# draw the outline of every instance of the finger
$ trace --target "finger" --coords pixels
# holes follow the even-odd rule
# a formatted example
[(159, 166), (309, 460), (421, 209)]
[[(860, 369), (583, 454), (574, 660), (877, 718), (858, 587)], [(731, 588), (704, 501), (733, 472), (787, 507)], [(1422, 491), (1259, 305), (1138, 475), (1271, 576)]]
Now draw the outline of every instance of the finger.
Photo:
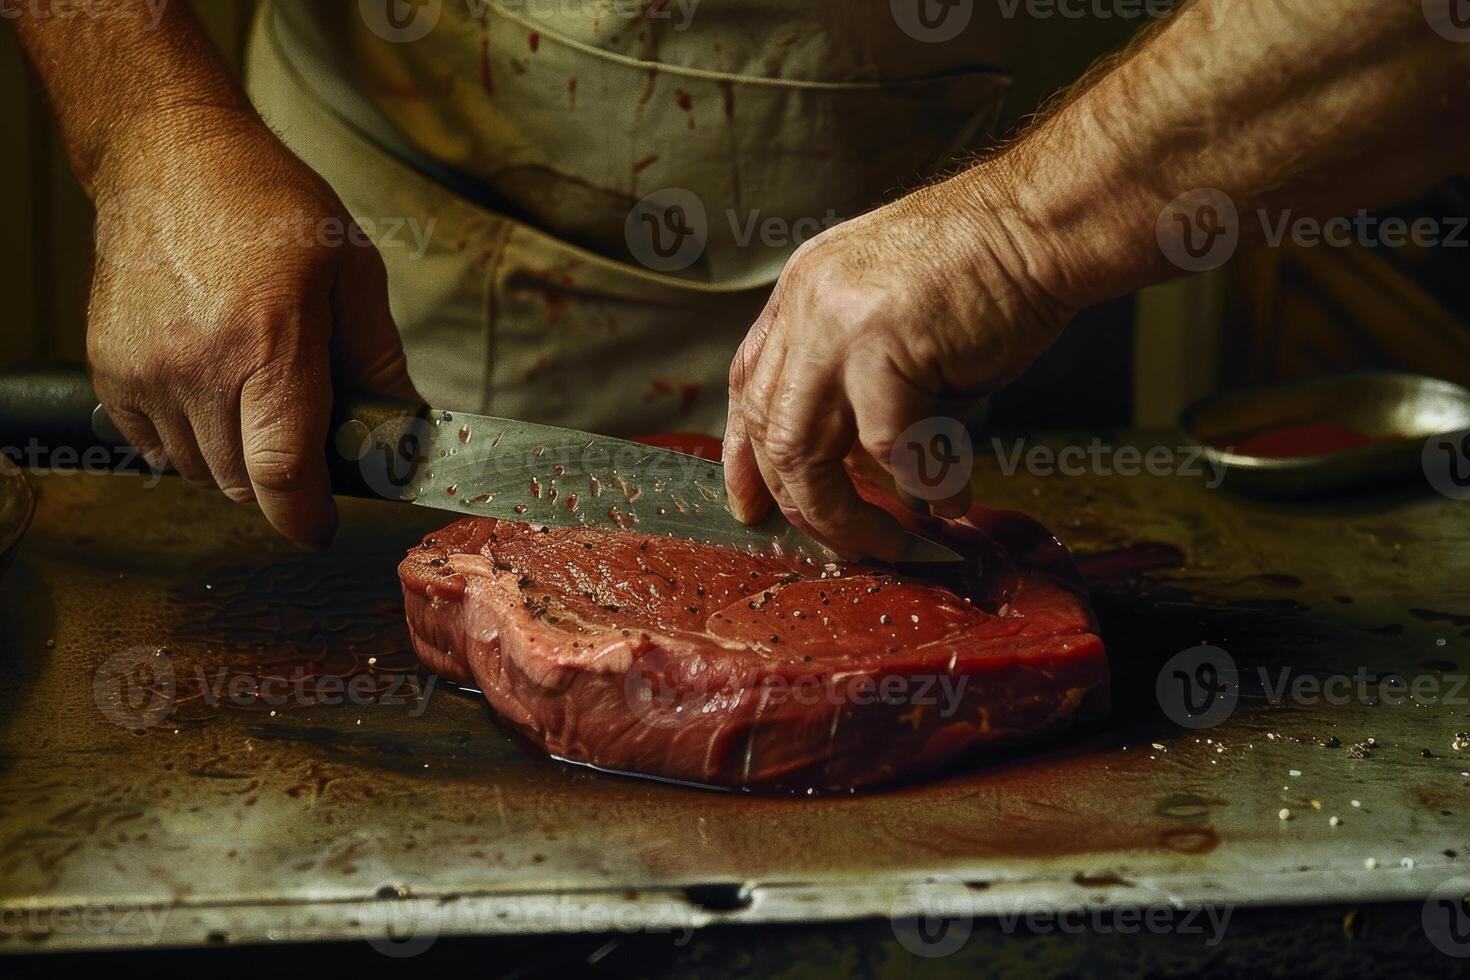
[(773, 503), (773, 499), (762, 476), (753, 452), (744, 418), (733, 402), (724, 439), (723, 458), (727, 497), (732, 514), (744, 524), (757, 524), (768, 515)]
[(244, 462), (253, 491), (264, 515), (282, 535), (299, 544), (313, 549), (327, 546), (335, 531), (337, 515), (330, 493), (324, 449), (329, 421), (331, 391), (326, 350), (318, 348), (295, 358), (273, 362), (247, 380), (241, 392), (240, 416)]
[(773, 469), (783, 496), (819, 538), (838, 548), (888, 560), (897, 560), (904, 551), (905, 532), (891, 515), (860, 497), (843, 464), (856, 440), (856, 427), (844, 394), (834, 379), (823, 378), (817, 365), (792, 358), (773, 388), (776, 393), (763, 438), (755, 448)]
[(104, 402), (103, 406), (113, 424), (128, 445), (138, 450), (153, 471), (162, 471), (170, 468), (162, 446), (162, 441), (148, 416), (135, 410)]
[(149, 413), (151, 422), (161, 440), (164, 455), (173, 469), (192, 484), (204, 487), (215, 487), (214, 481), (187, 417), (176, 410)]
[(348, 244), (346, 257), (333, 290), (333, 347), (336, 378), (343, 387), (354, 392), (378, 394), (414, 401), (422, 401), (409, 376), (400, 334), (390, 308), (386, 270), (380, 254), (370, 245)]
[(861, 446), (893, 479), (901, 498), (910, 508), (953, 519), (964, 516), (972, 505), (972, 491), (968, 476), (956, 490), (946, 486), (935, 487), (920, 477), (922, 472), (929, 475), (942, 462), (930, 458), (933, 448), (924, 431), (911, 431), (915, 425), (930, 417), (935, 410), (935, 397), (906, 378), (887, 361), (875, 361), (870, 358), (856, 358), (849, 364), (846, 380)]
[(731, 362), (729, 414), (722, 455), (724, 462), (727, 497), (733, 515), (745, 524), (757, 523), (769, 513), (773, 499), (759, 469), (751, 447), (750, 426), (747, 416), (748, 407), (755, 395), (752, 385), (775, 320), (776, 303), (773, 297), (759, 316)]
[(192, 406), (189, 412), (189, 419), (202, 455), (216, 486), (231, 500), (237, 503), (247, 503), (256, 500), (249, 473), (245, 465), (240, 416), (240, 402), (238, 398), (206, 406)]

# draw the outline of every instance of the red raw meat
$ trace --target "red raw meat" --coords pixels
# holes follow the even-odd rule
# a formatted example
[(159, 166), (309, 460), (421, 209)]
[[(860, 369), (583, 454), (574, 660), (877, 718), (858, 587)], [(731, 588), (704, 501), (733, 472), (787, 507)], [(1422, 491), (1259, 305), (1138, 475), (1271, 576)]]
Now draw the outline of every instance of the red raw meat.
[(497, 712), (557, 758), (695, 783), (752, 790), (805, 789), (840, 791), (930, 772), (975, 749), (1050, 731), (1082, 711), (1096, 714), (1107, 707), (1105, 654), (1082, 585), (1064, 548), (1038, 524), (1021, 515), (975, 507), (963, 522), (949, 523), (902, 513), (901, 519), (967, 555), (966, 569), (941, 582), (905, 577), (886, 567), (851, 565), (839, 570), (792, 558), (759, 557), (691, 542), (619, 532), (548, 528), (491, 519), (464, 519), (427, 538), (400, 565), (410, 632), (418, 655), (433, 671), (481, 689)]

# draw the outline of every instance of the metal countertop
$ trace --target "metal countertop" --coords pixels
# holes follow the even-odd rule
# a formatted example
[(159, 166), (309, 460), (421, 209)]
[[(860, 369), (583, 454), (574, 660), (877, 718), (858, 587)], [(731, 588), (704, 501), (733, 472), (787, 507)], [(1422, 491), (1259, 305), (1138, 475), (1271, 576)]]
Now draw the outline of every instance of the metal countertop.
[[(2, 586), (5, 672), (0, 678), (0, 951), (377, 937), (430, 921), (435, 934), (672, 929), (719, 923), (830, 920), (943, 910), (991, 915), (1071, 905), (1184, 906), (1422, 899), (1470, 876), (1470, 748), (1452, 749), (1456, 732), (1470, 729), (1470, 509), (1422, 488), (1326, 503), (1270, 504), (1240, 500), (1181, 476), (1000, 476), (997, 460), (983, 459), (977, 482), (986, 501), (1032, 512), (1086, 559), (1114, 670), (1114, 716), (1055, 742), (929, 783), (848, 798), (769, 798), (696, 790), (553, 764), (495, 726), (481, 700), (420, 675), (406, 643), (394, 569), (404, 549), (445, 519), (416, 509), (344, 501), (341, 541), (325, 555), (306, 556), (275, 540), (257, 515), (172, 480), (147, 489), (139, 477), (39, 476), (37, 518)], [(1161, 664), (1201, 641), (1226, 649), (1241, 669), (1241, 703), (1222, 725), (1194, 732), (1169, 721), (1154, 691)], [(1349, 696), (1341, 703), (1267, 699), (1283, 668), (1293, 677), (1377, 677), (1398, 674), (1455, 702)], [(303, 704), (295, 693), (250, 702), (251, 683), (303, 667), (371, 704)], [(149, 701), (172, 679), (173, 699)]]

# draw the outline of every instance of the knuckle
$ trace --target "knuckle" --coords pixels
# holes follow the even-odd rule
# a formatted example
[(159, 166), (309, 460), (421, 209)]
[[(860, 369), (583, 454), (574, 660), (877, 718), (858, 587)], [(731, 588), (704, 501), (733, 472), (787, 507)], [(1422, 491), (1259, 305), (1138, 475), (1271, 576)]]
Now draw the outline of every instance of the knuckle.
[(753, 357), (748, 349), (748, 344), (742, 343), (731, 362), (728, 378), (729, 389), (731, 397), (738, 397), (743, 393), (751, 373)]
[(812, 458), (814, 445), (810, 431), (805, 427), (784, 419), (773, 419), (764, 428), (762, 444), (767, 458), (776, 469), (784, 472), (800, 468)]
[(819, 235), (804, 241), (794, 250), (785, 267), (785, 274), (795, 280), (803, 280), (815, 274), (823, 274), (825, 267), (829, 264), (825, 238)]

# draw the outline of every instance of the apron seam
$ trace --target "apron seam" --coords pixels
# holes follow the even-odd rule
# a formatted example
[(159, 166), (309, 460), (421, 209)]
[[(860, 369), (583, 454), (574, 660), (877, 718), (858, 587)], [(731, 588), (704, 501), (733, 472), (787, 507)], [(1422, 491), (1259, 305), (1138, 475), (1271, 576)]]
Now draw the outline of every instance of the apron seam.
[(698, 68), (642, 59), (608, 50), (572, 37), (531, 18), (512, 13), (496, 2), (487, 7), (503, 18), (539, 34), (542, 40), (550, 40), (588, 55), (643, 71), (654, 71), (675, 76), (737, 83), (754, 86), (796, 89), (838, 91), (882, 91), (896, 88), (924, 86), (951, 79), (986, 75), (1009, 81), (1011, 74), (997, 66), (982, 65), (971, 69), (958, 69), (937, 74), (909, 78), (846, 82), (838, 82), (809, 79), (790, 79)]

